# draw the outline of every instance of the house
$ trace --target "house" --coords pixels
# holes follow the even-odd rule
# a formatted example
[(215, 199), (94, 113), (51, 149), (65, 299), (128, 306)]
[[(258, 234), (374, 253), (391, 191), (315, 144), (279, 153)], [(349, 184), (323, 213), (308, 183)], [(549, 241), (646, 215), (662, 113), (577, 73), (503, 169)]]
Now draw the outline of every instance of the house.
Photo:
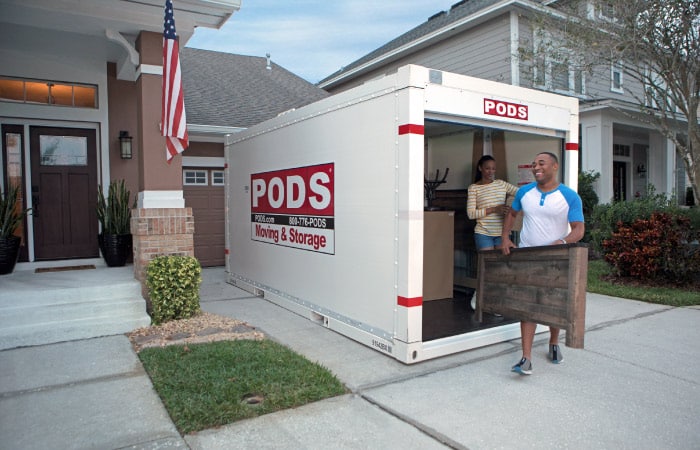
[[(25, 205), (34, 210), (23, 226), (24, 242), (18, 268), (100, 259), (97, 241), (99, 228), (95, 210), (98, 184), (107, 187), (112, 180), (123, 179), (138, 203), (134, 215), (138, 223), (134, 230), (134, 267), (136, 278), (141, 280), (149, 258), (156, 253), (195, 254), (205, 266), (224, 264), (223, 153), (224, 136), (276, 115), (323, 97), (328, 94), (263, 57), (244, 56), (184, 48), (197, 27), (219, 28), (240, 9), (241, 0), (175, 0), (174, 17), (180, 44), (182, 72), (190, 146), (183, 154), (166, 163), (165, 141), (160, 132), (164, 0), (103, 0), (86, 3), (80, 0), (0, 0), (0, 124), (3, 142), (0, 157), (1, 184), (21, 183)], [(45, 142), (57, 142), (67, 155), (47, 157)], [(120, 153), (120, 140), (132, 141), (129, 155)]]
[[(579, 166), (582, 171), (595, 171), (601, 174), (596, 187), (600, 200), (605, 203), (615, 200), (628, 200), (645, 194), (647, 184), (652, 184), (658, 193), (684, 193), (686, 179), (682, 161), (676, 157), (675, 145), (653, 128), (624, 114), (620, 110), (637, 111), (637, 107), (628, 94), (631, 86), (616, 67), (592, 77), (552, 59), (539, 66), (519, 57), (521, 48), (533, 45), (536, 40), (531, 19), (534, 14), (556, 6), (556, 2), (521, 0), (463, 0), (453, 4), (449, 10), (437, 12), (425, 22), (321, 80), (318, 85), (333, 94), (395, 71), (399, 67), (409, 63), (525, 87), (545, 90), (580, 98), (580, 119)], [(470, 182), (466, 178), (449, 187), (465, 189)], [(485, 128), (484, 146), (490, 146), (491, 129)], [(469, 165), (474, 157), (468, 156), (458, 164)], [(684, 201), (684, 195), (679, 195), (679, 200)]]

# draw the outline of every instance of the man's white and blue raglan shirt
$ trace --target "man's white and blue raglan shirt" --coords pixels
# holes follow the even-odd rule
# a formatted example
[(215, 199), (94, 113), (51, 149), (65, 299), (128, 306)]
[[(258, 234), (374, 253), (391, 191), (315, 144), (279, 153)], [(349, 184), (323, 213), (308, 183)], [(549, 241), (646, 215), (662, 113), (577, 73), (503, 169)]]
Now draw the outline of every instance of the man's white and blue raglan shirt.
[(539, 190), (536, 182), (532, 182), (519, 188), (511, 207), (515, 212), (524, 211), (522, 231), (520, 233), (520, 247), (527, 247), (547, 245), (568, 235), (570, 231), (570, 222), (584, 222), (581, 198), (572, 188), (560, 183), (555, 190), (544, 193)]

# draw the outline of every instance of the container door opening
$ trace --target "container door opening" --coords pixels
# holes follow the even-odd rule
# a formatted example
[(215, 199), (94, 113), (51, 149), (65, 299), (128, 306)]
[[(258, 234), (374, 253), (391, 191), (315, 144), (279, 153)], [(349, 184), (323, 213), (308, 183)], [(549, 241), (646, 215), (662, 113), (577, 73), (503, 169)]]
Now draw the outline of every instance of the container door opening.
[[(442, 178), (449, 167), (448, 177), (429, 194), (426, 189), (426, 210), (424, 214), (424, 271), (452, 270), (450, 279), (451, 289), (443, 285), (441, 290), (450, 294), (437, 297), (429, 293), (435, 292), (433, 276), (424, 272), (424, 296), (422, 326), (423, 341), (429, 341), (509, 324), (517, 322), (505, 317), (485, 313), (480, 323), (472, 306), (477, 280), (477, 252), (474, 240), (475, 221), (468, 218), (466, 209), (468, 188), (475, 180), (478, 160), (484, 155), (492, 155), (497, 163), (496, 177), (518, 187), (533, 181), (529, 166), (536, 155), (543, 151), (550, 151), (562, 158), (562, 139), (558, 137), (542, 136), (529, 133), (435, 120), (425, 120), (425, 179), (429, 181)], [(452, 262), (451, 267), (442, 269), (436, 261), (436, 254), (448, 239), (451, 243), (453, 254), (448, 256)], [(446, 237), (445, 229), (435, 225), (435, 215), (451, 213), (454, 221), (452, 235)]]

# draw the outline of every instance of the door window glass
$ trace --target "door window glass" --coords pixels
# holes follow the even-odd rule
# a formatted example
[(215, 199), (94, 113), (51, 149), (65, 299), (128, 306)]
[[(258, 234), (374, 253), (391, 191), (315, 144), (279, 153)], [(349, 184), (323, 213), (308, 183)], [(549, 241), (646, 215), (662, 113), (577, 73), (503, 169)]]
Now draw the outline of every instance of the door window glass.
[(43, 166), (87, 166), (87, 138), (78, 136), (66, 136), (40, 135), (40, 164)]
[(22, 170), (21, 149), (21, 135), (18, 133), (5, 133), (6, 157), (7, 158), (6, 165), (6, 170), (8, 182), (9, 185), (21, 185)]

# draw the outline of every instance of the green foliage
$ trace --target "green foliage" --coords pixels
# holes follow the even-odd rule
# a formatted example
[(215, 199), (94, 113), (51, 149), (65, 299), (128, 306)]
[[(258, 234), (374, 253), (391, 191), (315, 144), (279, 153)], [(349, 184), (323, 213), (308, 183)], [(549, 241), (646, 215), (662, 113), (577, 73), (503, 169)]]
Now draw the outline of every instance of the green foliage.
[(646, 195), (631, 201), (620, 201), (607, 204), (601, 204), (594, 207), (590, 215), (590, 219), (586, 225), (590, 239), (591, 248), (594, 255), (603, 254), (603, 241), (610, 238), (617, 228), (619, 223), (623, 225), (629, 225), (638, 219), (649, 219), (654, 212), (667, 212), (673, 215), (684, 214), (684, 210), (675, 205), (673, 200), (666, 197), (663, 193), (657, 194), (653, 185), (648, 185)]
[(149, 296), (152, 306), (152, 319), (154, 324), (160, 324), (172, 320), (188, 318), (197, 314), (200, 310), (200, 304), (199, 287), (201, 283), (201, 267), (199, 262), (196, 258), (189, 256), (179, 256), (169, 255), (156, 257), (148, 263), (146, 283), (149, 290)]
[(98, 185), (98, 198), (97, 211), (98, 219), (102, 227), (102, 233), (106, 234), (119, 235), (130, 234), (130, 229), (131, 209), (136, 208), (136, 199), (130, 204), (130, 192), (126, 189), (124, 180), (120, 180), (111, 182), (108, 189), (108, 197), (105, 196), (101, 185)]
[(605, 259), (615, 270), (618, 276), (635, 278), (642, 280), (666, 281), (684, 285), (692, 283), (700, 270), (700, 251), (696, 241), (697, 233), (691, 229), (690, 220), (686, 217), (664, 213), (653, 213), (649, 219), (638, 219), (629, 225), (619, 224), (618, 229), (610, 238), (603, 241), (605, 252)]
[(696, 290), (676, 288), (665, 286), (649, 286), (642, 283), (630, 284), (612, 276), (612, 268), (603, 260), (589, 260), (588, 265), (587, 292), (592, 293), (665, 305), (681, 307), (700, 305), (700, 291)]
[[(159, 348), (148, 348), (141, 351), (139, 356), (157, 391), (180, 433), (185, 434), (220, 426), (236, 421), (295, 407), (345, 393), (346, 389), (335, 376), (319, 364), (311, 362), (280, 344), (267, 340), (258, 341), (238, 340)], [(245, 400), (252, 396), (260, 401), (251, 404)]]
[(25, 216), (29, 213), (30, 209), (23, 210), (16, 208), (20, 193), (20, 185), (11, 185), (7, 190), (0, 195), (0, 238), (8, 238), (14, 235), (16, 230), (22, 222)]
[(584, 221), (586, 225), (583, 242), (591, 242), (590, 231), (591, 214), (599, 202), (599, 198), (593, 186), (593, 185), (600, 177), (600, 172), (588, 171), (586, 172), (580, 172), (578, 176), (578, 193), (582, 200), (583, 211), (584, 215)]
[(690, 220), (691, 227), (693, 230), (700, 231), (700, 208), (696, 207), (688, 208), (681, 209), (680, 214), (686, 217)]
[(600, 172), (588, 171), (579, 173), (578, 178), (578, 193), (582, 200), (583, 209), (584, 215), (590, 215), (599, 202), (599, 198), (593, 186), (593, 185), (600, 177)]

